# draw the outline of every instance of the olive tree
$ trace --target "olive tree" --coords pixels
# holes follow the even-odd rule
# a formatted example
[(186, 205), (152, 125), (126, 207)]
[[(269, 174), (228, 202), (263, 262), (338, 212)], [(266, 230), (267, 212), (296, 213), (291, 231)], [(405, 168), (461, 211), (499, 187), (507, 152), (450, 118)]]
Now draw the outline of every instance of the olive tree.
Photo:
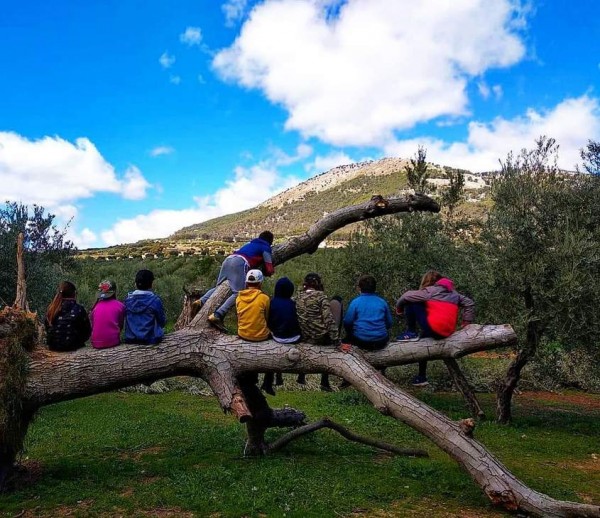
[(509, 154), (491, 183), (491, 198), (493, 202), (481, 235), (485, 261), (482, 265), (487, 282), (483, 289), (496, 318), (505, 320), (514, 325), (520, 338), (517, 352), (497, 390), (497, 417), (500, 422), (509, 422), (511, 418), (511, 399), (524, 367), (534, 356), (544, 341), (553, 340), (569, 346), (598, 338), (600, 330), (596, 308), (599, 301), (595, 285), (600, 269), (600, 248), (598, 238), (598, 218), (600, 214), (600, 201), (597, 196), (591, 196), (589, 178), (561, 171), (556, 164), (558, 146), (552, 138), (541, 137), (532, 150), (524, 150), (517, 155)]

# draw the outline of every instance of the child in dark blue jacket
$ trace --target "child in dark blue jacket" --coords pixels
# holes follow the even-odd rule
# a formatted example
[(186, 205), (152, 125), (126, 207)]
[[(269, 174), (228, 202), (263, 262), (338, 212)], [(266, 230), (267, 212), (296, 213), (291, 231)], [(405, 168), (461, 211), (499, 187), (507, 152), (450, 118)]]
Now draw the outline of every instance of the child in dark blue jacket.
[[(271, 300), (268, 321), (268, 326), (274, 341), (287, 344), (300, 342), (301, 337), (301, 333), (296, 310), (296, 305), (292, 298), (294, 290), (294, 285), (286, 276), (277, 281), (274, 291), (274, 295)], [(268, 393), (274, 395), (273, 385), (274, 379), (274, 373), (266, 373), (261, 388)], [(281, 373), (277, 372), (277, 385), (283, 385)]]
[(295, 343), (300, 341), (301, 333), (296, 310), (296, 304), (291, 298), (294, 291), (294, 285), (286, 276), (277, 281), (274, 291), (274, 295), (271, 301), (268, 322), (268, 326), (275, 341), (281, 343)]
[(125, 343), (155, 344), (161, 341), (164, 335), (164, 327), (166, 323), (166, 316), (162, 301), (152, 290), (154, 275), (150, 270), (139, 270), (136, 275), (135, 281), (137, 290), (129, 293), (124, 303), (126, 309), (125, 320)]

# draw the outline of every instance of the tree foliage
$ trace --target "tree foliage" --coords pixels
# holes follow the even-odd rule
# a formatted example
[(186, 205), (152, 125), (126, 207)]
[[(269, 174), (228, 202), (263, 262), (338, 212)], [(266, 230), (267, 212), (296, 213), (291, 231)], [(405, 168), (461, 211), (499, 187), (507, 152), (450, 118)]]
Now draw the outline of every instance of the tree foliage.
[(428, 180), (430, 176), (428, 169), (428, 165), (426, 161), (426, 150), (423, 146), (419, 146), (415, 157), (410, 159), (410, 165), (405, 165), (405, 170), (409, 187), (420, 193), (427, 194), (431, 193), (435, 191), (435, 186), (429, 183)]
[(525, 333), (523, 347), (537, 347), (542, 337), (568, 345), (587, 344), (591, 338), (600, 337), (600, 325), (596, 311), (590, 311), (598, 297), (595, 283), (600, 271), (600, 253), (598, 230), (600, 211), (598, 184), (588, 177), (566, 174), (560, 171), (556, 164), (558, 147), (553, 139), (541, 137), (533, 150), (524, 150), (517, 156), (509, 155), (492, 182), (491, 197), (494, 203), (489, 213), (482, 236), (491, 288), (489, 296), (497, 299), (497, 316), (514, 323)]
[(7, 202), (0, 212), (0, 302), (10, 305), (14, 302), (17, 272), (16, 259), (16, 245), (18, 233), (24, 233), (24, 256), (27, 275), (28, 297), (31, 308), (39, 311), (45, 309), (58, 283), (64, 274), (65, 268), (70, 264), (75, 247), (72, 242), (66, 239), (66, 229), (59, 229), (54, 224), (54, 215), (46, 212), (43, 207), (35, 205), (31, 208), (21, 203)]
[(581, 150), (581, 157), (583, 161), (583, 167), (586, 172), (590, 174), (596, 175), (600, 175), (600, 142), (590, 140), (585, 148)]

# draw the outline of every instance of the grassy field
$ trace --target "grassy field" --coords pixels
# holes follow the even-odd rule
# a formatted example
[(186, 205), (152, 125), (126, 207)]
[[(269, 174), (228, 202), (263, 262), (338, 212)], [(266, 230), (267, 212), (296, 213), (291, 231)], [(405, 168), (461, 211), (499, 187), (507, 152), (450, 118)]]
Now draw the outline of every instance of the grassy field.
[[(29, 481), (17, 492), (0, 497), (0, 516), (426, 516), (504, 516), (491, 508), (479, 488), (443, 453), (411, 429), (377, 413), (361, 395), (352, 390), (327, 394), (315, 391), (284, 390), (269, 401), (275, 407), (287, 404), (304, 410), (312, 420), (329, 415), (352, 430), (404, 446), (427, 448), (431, 459), (398, 458), (342, 439), (332, 431), (321, 431), (293, 443), (283, 452), (267, 458), (243, 459), (244, 428), (219, 409), (215, 398), (173, 391), (164, 394), (110, 393), (43, 408), (31, 429), (24, 459), (31, 472)], [(536, 489), (558, 498), (600, 503), (600, 396), (570, 394), (563, 395), (520, 396), (515, 403), (516, 423), (509, 428), (486, 422), (477, 427), (476, 436), (516, 474)], [(466, 415), (462, 400), (455, 394), (419, 391), (420, 398), (455, 419)], [(489, 394), (481, 396), (488, 412), (493, 414), (493, 399)], [(272, 430), (271, 438), (283, 432)]]

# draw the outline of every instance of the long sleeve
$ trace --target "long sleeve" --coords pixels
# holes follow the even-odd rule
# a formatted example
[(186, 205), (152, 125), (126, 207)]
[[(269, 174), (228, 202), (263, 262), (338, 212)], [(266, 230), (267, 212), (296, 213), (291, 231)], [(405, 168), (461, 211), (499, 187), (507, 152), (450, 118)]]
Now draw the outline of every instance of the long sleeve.
[(475, 305), (474, 301), (470, 298), (464, 295), (460, 294), (459, 301), (459, 307), (461, 307), (463, 311), (462, 314), (462, 319), (463, 323), (468, 324), (472, 323), (474, 320), (475, 309)]
[(324, 324), (328, 330), (329, 337), (333, 341), (339, 341), (339, 329), (338, 324), (335, 320), (331, 311), (330, 304), (326, 297), (323, 297), (321, 303), (321, 312)]
[(166, 324), (166, 316), (162, 300), (160, 297), (156, 296), (155, 307), (156, 315), (156, 319), (159, 326), (159, 327), (164, 328)]

